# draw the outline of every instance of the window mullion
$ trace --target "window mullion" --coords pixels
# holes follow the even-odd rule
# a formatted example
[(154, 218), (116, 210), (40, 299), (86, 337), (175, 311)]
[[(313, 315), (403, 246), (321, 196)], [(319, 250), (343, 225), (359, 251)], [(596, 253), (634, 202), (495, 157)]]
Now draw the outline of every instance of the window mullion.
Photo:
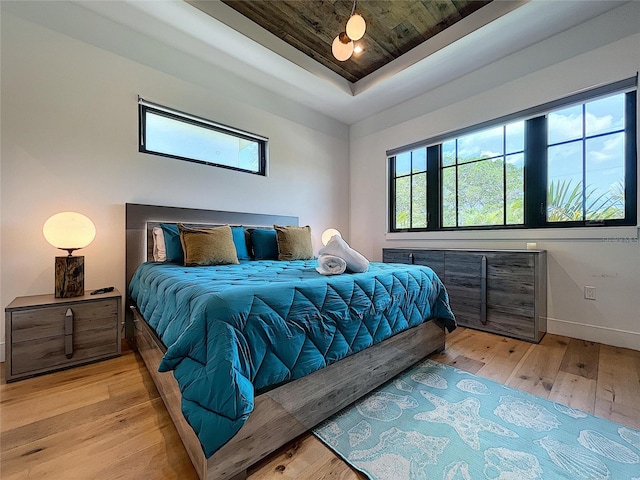
[(410, 153), (409, 172), (409, 225), (409, 229), (413, 229), (413, 202), (414, 198), (413, 191), (413, 152)]
[(586, 171), (587, 167), (586, 158), (586, 104), (583, 104), (582, 107), (582, 221), (587, 221), (587, 178)]
[(390, 199), (388, 208), (389, 218), (389, 230), (393, 232), (397, 230), (396, 219), (396, 199), (397, 201), (396, 192), (396, 170), (395, 161), (396, 157), (394, 156), (389, 158), (389, 197)]
[(436, 230), (440, 229), (442, 224), (441, 217), (441, 196), (442, 192), (441, 181), (442, 176), (440, 172), (441, 166), (441, 145), (436, 145), (427, 148), (427, 214), (427, 230)]
[(459, 224), (459, 177), (458, 146), (458, 141), (456, 138), (455, 145), (455, 164), (453, 168), (455, 169), (455, 185), (456, 189), (455, 194), (455, 226), (457, 229), (460, 225)]
[(637, 129), (636, 119), (637, 111), (637, 92), (630, 92), (625, 95), (625, 177), (627, 180), (625, 183), (625, 221), (631, 223), (636, 224), (637, 218), (637, 193), (638, 189), (637, 180), (637, 171), (638, 167), (637, 158), (637, 145), (636, 141)]
[(506, 124), (503, 128), (503, 154), (502, 159), (503, 181), (503, 225), (507, 225), (507, 177), (506, 158), (507, 154), (506, 135)]
[(546, 117), (542, 116), (528, 120), (525, 124), (525, 191), (525, 226), (530, 227), (538, 227), (546, 224), (547, 194), (547, 124)]

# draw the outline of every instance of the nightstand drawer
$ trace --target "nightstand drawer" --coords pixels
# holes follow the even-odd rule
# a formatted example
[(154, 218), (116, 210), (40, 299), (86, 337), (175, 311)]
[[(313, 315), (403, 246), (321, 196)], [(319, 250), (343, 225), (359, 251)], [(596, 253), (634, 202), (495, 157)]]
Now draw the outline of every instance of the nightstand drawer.
[(70, 308), (74, 321), (73, 330), (77, 332), (102, 328), (113, 328), (118, 316), (118, 303), (115, 298), (88, 303), (78, 303), (66, 306), (41, 307), (31, 310), (15, 312), (12, 316), (12, 339), (14, 343), (56, 336), (65, 334), (65, 320), (67, 312)]
[(98, 357), (118, 353), (117, 331), (114, 327), (106, 329), (90, 330), (75, 333), (73, 340), (73, 349), (70, 359), (65, 355), (65, 339), (64, 335), (33, 340), (24, 342), (14, 343), (12, 347), (11, 375), (17, 375), (42, 369), (48, 369)]
[(87, 295), (71, 298), (55, 298), (51, 295), (41, 295), (16, 298), (5, 310), (7, 357), (5, 364), (7, 382), (120, 355), (120, 323), (121, 297), (119, 291), (115, 291), (99, 295)]

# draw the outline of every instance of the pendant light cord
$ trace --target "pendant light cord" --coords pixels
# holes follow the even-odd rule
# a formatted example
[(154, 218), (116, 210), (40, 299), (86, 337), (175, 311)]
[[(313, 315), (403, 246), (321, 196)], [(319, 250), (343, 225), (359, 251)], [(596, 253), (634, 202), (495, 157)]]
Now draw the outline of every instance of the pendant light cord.
[(351, 15), (349, 16), (353, 16), (355, 11), (356, 5), (357, 0), (354, 0), (353, 6), (352, 8)]

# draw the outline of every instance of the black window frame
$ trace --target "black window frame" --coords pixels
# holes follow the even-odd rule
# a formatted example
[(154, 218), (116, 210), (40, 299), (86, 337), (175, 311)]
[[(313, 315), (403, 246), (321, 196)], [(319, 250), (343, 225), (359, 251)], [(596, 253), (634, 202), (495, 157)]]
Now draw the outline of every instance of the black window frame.
[[(636, 140), (637, 136), (637, 76), (610, 84), (583, 91), (561, 99), (455, 131), (388, 151), (387, 156), (389, 186), (388, 205), (388, 229), (390, 233), (403, 232), (493, 230), (530, 229), (535, 228), (564, 228), (598, 226), (637, 226), (637, 200), (638, 190), (637, 173), (638, 165)], [(560, 108), (587, 103), (593, 100), (619, 93), (625, 93), (625, 218), (606, 220), (586, 220), (559, 222), (547, 222), (547, 114)], [(441, 171), (442, 143), (467, 134), (515, 122), (520, 120), (525, 120), (524, 189), (524, 222), (520, 224), (442, 227), (442, 179)], [(395, 157), (401, 153), (427, 147), (427, 228), (414, 229), (410, 228), (395, 228), (395, 192), (393, 188)]]
[[(429, 167), (429, 149), (425, 147), (427, 161), (425, 170), (423, 171), (414, 172), (413, 167), (413, 153), (416, 149), (409, 151), (411, 158), (409, 173), (404, 175), (389, 175), (389, 184), (390, 198), (395, 198), (396, 188), (396, 182), (398, 178), (410, 177), (411, 193), (413, 190), (413, 179), (414, 175), (418, 175), (425, 174), (426, 178), (426, 204), (429, 205), (429, 196), (430, 192), (429, 187), (430, 180)], [(411, 227), (407, 230), (414, 231), (426, 231), (428, 228), (430, 217), (429, 211), (427, 209), (426, 216), (426, 227)], [(409, 221), (411, 225), (413, 222), (413, 208), (414, 204), (412, 193), (409, 209)], [(396, 171), (396, 156), (394, 156), (391, 165), (392, 171)], [(395, 202), (392, 202), (392, 209), (391, 213), (395, 219), (396, 210)]]
[[(139, 152), (211, 166), (223, 168), (240, 172), (263, 176), (267, 176), (267, 164), (268, 138), (209, 120), (161, 105), (139, 98), (138, 102), (139, 120)], [(146, 144), (146, 116), (147, 112), (181, 122), (234, 137), (258, 143), (258, 167), (257, 171), (219, 163), (147, 149)]]

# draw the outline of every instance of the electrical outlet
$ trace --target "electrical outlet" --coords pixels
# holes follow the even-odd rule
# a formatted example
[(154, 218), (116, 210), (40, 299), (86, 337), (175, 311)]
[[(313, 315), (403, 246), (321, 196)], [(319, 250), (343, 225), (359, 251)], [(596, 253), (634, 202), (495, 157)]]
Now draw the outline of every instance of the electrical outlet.
[(596, 287), (594, 286), (585, 286), (584, 289), (584, 298), (587, 299), (595, 300), (596, 298)]

